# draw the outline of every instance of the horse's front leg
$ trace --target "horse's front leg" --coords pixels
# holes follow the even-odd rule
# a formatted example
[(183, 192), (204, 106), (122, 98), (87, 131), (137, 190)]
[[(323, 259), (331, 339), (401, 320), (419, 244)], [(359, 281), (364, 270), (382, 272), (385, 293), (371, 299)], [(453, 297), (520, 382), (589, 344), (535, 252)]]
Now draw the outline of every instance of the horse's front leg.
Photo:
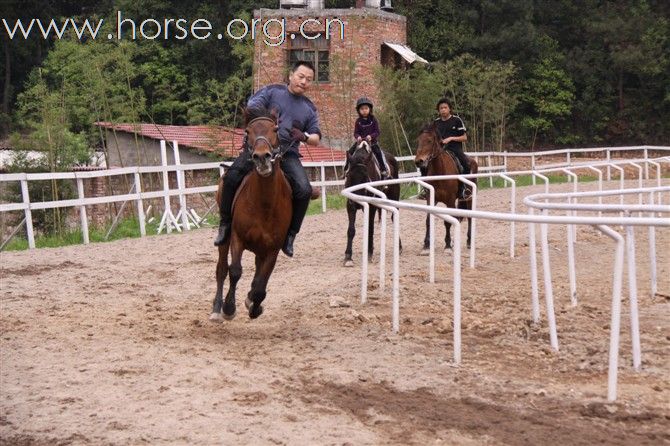
[(277, 250), (263, 256), (256, 255), (256, 271), (252, 282), (251, 289), (245, 302), (245, 305), (249, 312), (249, 317), (254, 319), (260, 316), (263, 312), (263, 308), (261, 304), (266, 297), (267, 289), (267, 284), (275, 266), (279, 250)]
[(347, 202), (348, 225), (347, 234), (347, 244), (345, 252), (344, 267), (352, 267), (354, 264), (352, 258), (352, 245), (354, 236), (356, 232), (355, 228), (356, 208), (354, 204), (349, 200)]
[(242, 274), (242, 268), (241, 261), (243, 250), (240, 239), (235, 234), (231, 234), (230, 250), (231, 256), (231, 262), (229, 268), (229, 273), (230, 283), (228, 292), (226, 296), (223, 308), (224, 318), (229, 320), (234, 318), (236, 310), (235, 296), (237, 284)]
[(219, 255), (216, 270), (216, 282), (217, 280), (216, 294), (214, 299), (212, 312), (210, 315), (210, 320), (217, 321), (221, 321), (222, 317), (221, 315), (223, 304), (222, 294), (226, 275), (228, 274), (228, 258), (229, 244), (228, 242), (218, 247)]
[(426, 214), (425, 227), (425, 238), (424, 236), (423, 246), (420, 255), (428, 255), (429, 251), (430, 243), (430, 214)]
[(453, 248), (452, 247), (451, 236), (450, 231), (451, 227), (451, 223), (449, 223), (446, 221), (444, 222), (446, 231), (445, 240), (445, 250)]

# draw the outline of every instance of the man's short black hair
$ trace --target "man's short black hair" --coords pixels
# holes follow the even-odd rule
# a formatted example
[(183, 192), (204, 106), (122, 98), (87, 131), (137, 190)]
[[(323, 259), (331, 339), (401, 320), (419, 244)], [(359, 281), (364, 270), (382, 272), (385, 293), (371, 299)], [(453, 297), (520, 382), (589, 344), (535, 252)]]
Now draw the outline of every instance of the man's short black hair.
[(308, 61), (297, 61), (297, 63), (296, 61), (292, 67), (291, 72), (291, 73), (295, 72), (300, 66), (304, 66), (310, 69), (315, 73), (315, 68), (312, 62)]
[(453, 109), (452, 101), (449, 99), (445, 97), (442, 97), (438, 102), (436, 106), (436, 109), (439, 110), (440, 105), (445, 104), (445, 103), (449, 106), (450, 110), (454, 110)]

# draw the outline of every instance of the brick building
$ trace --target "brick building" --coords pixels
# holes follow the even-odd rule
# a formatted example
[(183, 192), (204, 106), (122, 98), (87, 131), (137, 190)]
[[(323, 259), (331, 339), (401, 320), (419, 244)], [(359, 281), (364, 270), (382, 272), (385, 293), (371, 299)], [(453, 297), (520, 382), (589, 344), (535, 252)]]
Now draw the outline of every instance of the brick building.
[[(317, 69), (315, 82), (308, 94), (319, 111), (324, 141), (327, 146), (345, 148), (350, 144), (356, 113), (354, 107), (356, 99), (362, 96), (368, 96), (375, 104), (379, 103), (380, 87), (377, 83), (375, 73), (380, 66), (401, 68), (416, 61), (427, 63), (406, 46), (407, 38), (406, 17), (390, 12), (390, 1), (379, 0), (353, 1), (351, 9), (327, 9), (323, 7), (323, 0), (285, 0), (280, 2), (280, 9), (262, 9), (254, 11), (254, 18), (258, 21), (253, 70), (255, 91), (268, 84), (286, 82), (290, 66), (297, 60), (311, 60)], [(269, 39), (268, 35), (284, 38)], [(264, 25), (268, 34), (262, 32)]]

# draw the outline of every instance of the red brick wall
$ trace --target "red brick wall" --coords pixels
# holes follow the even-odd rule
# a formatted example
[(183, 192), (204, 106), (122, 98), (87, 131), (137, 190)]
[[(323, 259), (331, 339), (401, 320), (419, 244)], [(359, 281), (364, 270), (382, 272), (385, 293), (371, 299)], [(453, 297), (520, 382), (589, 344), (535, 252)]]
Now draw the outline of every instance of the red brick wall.
[[(374, 9), (362, 8), (358, 9), (286, 10), (256, 10), (253, 17), (261, 19), (260, 25), (270, 18), (285, 19), (287, 36), (291, 33), (298, 33), (300, 24), (307, 19), (315, 19), (321, 22), (321, 26), (308, 22), (304, 29), (308, 32), (324, 32), (326, 20), (338, 18), (344, 25), (344, 38), (340, 39), (339, 26), (331, 25), (330, 30), (332, 34), (329, 41), (330, 61), (330, 83), (314, 83), (308, 94), (318, 108), (323, 134), (326, 142), (345, 148), (352, 137), (354, 122), (357, 116), (354, 108), (356, 99), (362, 96), (368, 96), (376, 105), (379, 101), (379, 87), (375, 81), (375, 70), (380, 66), (383, 41), (406, 44), (406, 17)], [(267, 84), (285, 82), (288, 70), (287, 63), (287, 52), (290, 47), (289, 36), (281, 46), (272, 47), (264, 43), (262, 32), (255, 40), (254, 75), (254, 90)], [(276, 34), (271, 28), (269, 33)]]

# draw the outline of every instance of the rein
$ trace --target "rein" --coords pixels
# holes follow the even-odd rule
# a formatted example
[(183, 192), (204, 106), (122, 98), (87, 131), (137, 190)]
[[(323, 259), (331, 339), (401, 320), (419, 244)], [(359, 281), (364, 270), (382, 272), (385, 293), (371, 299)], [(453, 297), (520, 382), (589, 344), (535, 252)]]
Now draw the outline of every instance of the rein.
[(426, 167), (435, 159), (439, 157), (443, 154), (445, 153), (440, 143), (439, 137), (436, 132), (437, 131), (433, 131), (432, 134), (436, 137), (436, 141), (430, 154), (430, 155), (426, 161)]

